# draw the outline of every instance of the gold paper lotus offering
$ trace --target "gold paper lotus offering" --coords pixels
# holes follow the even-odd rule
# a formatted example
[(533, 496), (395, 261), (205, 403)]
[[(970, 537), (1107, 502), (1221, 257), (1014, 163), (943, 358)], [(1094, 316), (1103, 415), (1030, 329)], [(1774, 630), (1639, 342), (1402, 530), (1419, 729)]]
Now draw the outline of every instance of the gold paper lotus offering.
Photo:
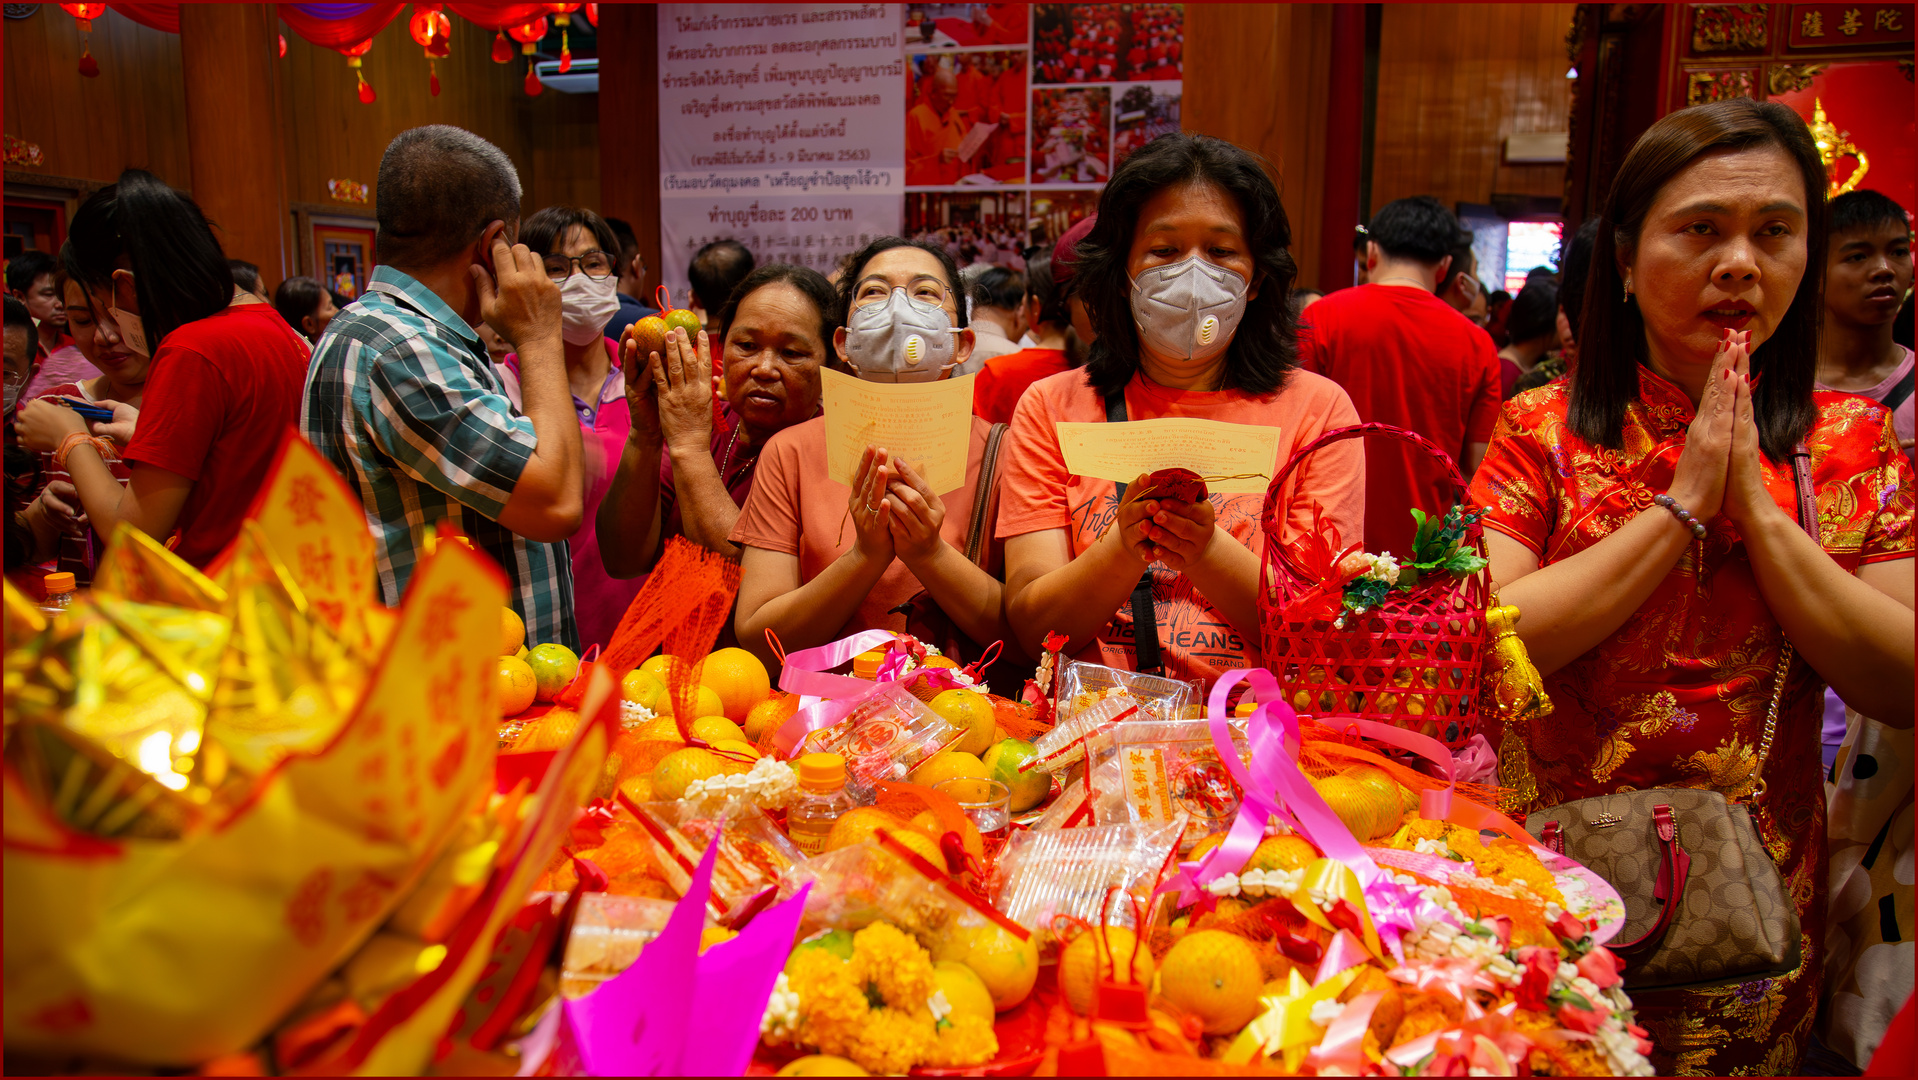
[(123, 525), (109, 548), (91, 594), (51, 621), (8, 584), (5, 599), (5, 759), (27, 796), (70, 828), (102, 838), (171, 839), (221, 819), (245, 802), (255, 782), (290, 753), (316, 753), (336, 735), (359, 701), (393, 628), (393, 616), (373, 596), (373, 547), (359, 512), (310, 446), (294, 439), (239, 537), (207, 576), (187, 565), (145, 534)]

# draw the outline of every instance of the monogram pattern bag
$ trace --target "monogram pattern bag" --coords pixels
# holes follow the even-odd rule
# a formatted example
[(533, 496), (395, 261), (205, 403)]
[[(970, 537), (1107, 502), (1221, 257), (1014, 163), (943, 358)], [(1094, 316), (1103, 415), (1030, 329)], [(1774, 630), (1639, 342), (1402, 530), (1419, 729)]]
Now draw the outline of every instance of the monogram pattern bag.
[[(1530, 814), (1524, 825), (1544, 845), (1578, 860), (1618, 889), (1627, 909), (1626, 923), (1609, 949), (1627, 961), (1624, 982), (1629, 989), (1693, 989), (1787, 975), (1801, 964), (1800, 921), (1780, 873), (1758, 836), (1747, 806), (1709, 790), (1654, 788), (1576, 800)], [(1772, 746), (1793, 651), (1788, 641), (1782, 648), (1754, 764), (1754, 804), (1765, 797), (1762, 771)], [(1816, 508), (1810, 481), (1809, 452), (1801, 443), (1792, 459), (1800, 525), (1817, 541)]]

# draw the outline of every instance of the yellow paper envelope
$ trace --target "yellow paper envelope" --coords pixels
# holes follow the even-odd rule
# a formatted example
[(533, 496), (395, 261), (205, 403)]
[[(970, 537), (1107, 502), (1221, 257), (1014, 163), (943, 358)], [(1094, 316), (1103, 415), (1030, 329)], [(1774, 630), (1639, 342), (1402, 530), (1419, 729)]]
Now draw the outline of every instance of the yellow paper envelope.
[(917, 470), (936, 494), (943, 495), (964, 486), (972, 417), (974, 375), (923, 383), (872, 383), (828, 369), (821, 372), (830, 479), (853, 487), (861, 457), (867, 445), (882, 447)]
[(1055, 424), (1066, 469), (1073, 475), (1129, 483), (1142, 474), (1168, 468), (1185, 468), (1206, 477), (1238, 477), (1208, 482), (1209, 491), (1222, 494), (1264, 494), (1279, 463), (1277, 457), (1281, 433), (1279, 427), (1237, 424), (1194, 418), (1170, 417), (1119, 423), (1059, 423)]

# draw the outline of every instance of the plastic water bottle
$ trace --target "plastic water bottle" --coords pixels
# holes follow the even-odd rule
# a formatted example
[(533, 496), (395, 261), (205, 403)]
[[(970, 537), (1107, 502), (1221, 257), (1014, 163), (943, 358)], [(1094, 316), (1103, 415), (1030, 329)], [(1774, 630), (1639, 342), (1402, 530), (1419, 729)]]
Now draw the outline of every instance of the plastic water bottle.
[(795, 765), (802, 794), (800, 800), (787, 810), (787, 831), (796, 846), (808, 856), (823, 852), (828, 835), (839, 817), (856, 806), (846, 787), (847, 775), (845, 757), (831, 753), (810, 753), (799, 758)]
[(49, 616), (63, 614), (68, 610), (75, 596), (76, 583), (74, 575), (70, 572), (56, 572), (45, 575), (42, 581), (45, 592), (45, 596), (40, 605), (42, 611)]

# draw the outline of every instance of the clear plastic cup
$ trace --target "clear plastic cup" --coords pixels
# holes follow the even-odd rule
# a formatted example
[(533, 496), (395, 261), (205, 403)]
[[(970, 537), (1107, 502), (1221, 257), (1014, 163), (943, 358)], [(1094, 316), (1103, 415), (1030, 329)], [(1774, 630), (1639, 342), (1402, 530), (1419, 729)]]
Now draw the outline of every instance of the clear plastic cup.
[(999, 780), (965, 777), (957, 777), (942, 781), (935, 785), (935, 790), (952, 798), (980, 832), (983, 838), (989, 841), (1000, 841), (1004, 839), (1011, 820), (1009, 787)]

